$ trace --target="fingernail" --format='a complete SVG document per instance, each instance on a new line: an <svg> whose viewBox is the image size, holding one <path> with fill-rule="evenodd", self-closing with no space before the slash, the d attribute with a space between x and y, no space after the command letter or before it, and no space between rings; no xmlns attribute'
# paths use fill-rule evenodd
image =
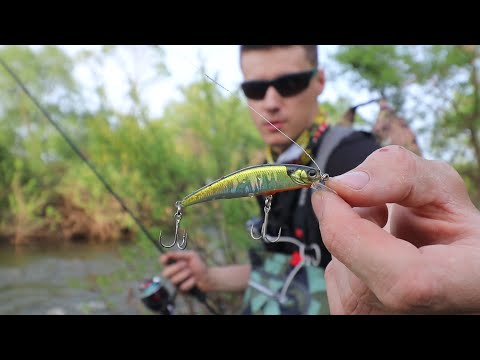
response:
<svg viewBox="0 0 480 360"><path fill-rule="evenodd" d="M322 191L315 191L312 196L312 205L315 213L319 221L323 218L324 202L324 192Z"/></svg>
<svg viewBox="0 0 480 360"><path fill-rule="evenodd" d="M369 175L365 172L361 171L353 171L355 172L351 172L335 177L334 179L342 183L347 186L352 188L356 190L359 190L366 186L370 179Z"/></svg>

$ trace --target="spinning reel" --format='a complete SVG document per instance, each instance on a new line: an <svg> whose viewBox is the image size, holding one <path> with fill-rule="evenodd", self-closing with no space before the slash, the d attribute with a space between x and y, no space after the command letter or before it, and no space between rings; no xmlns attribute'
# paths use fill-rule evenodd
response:
<svg viewBox="0 0 480 360"><path fill-rule="evenodd" d="M139 286L140 298L146 307L152 311L164 315L173 315L175 308L175 299L178 291L172 291L164 280L159 276L154 276L153 278L144 280Z"/></svg>

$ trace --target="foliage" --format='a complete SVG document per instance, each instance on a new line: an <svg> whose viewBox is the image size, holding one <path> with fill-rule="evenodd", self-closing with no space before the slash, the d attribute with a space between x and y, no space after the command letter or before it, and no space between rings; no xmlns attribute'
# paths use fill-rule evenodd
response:
<svg viewBox="0 0 480 360"><path fill-rule="evenodd" d="M480 48L476 45L425 45L421 46L403 45L372 45L366 46L340 46L334 58L340 65L340 74L351 76L353 86L359 89L368 89L374 96L383 95L413 126L425 144L427 156L444 160L455 166L465 178L471 195L477 205L480 205L480 82L479 74L480 66Z"/></svg>
<svg viewBox="0 0 480 360"><path fill-rule="evenodd" d="M155 119L149 113L144 94L151 84L159 82L169 75L162 48L155 46L106 46L69 55L59 46L2 46L0 57L6 61L104 179L155 237L161 232L168 239L173 235L175 202L204 185L238 169L249 166L263 149L262 142L252 123L247 109L238 96L228 93L203 76L203 68L192 82L181 89L182 98L168 104L163 114ZM86 213L91 225L101 231L122 234L127 228L138 246L122 252L126 264L125 271L116 275L128 283L157 270L156 250L130 217L85 163L10 77L6 72L0 79L0 90L3 94L0 110L0 235L21 243L44 228L47 238L67 226L65 206ZM476 204L480 205L480 144L479 140L480 106L478 68L480 63L478 46L404 46L386 45L382 46L340 46L334 60L340 65L340 75L350 79L353 87L369 90L373 98L383 95L415 126L416 131L429 141L427 148L429 156L443 159L453 164L463 176ZM188 247L200 250L209 263L231 263L244 260L245 249L253 243L245 228L245 222L259 211L255 200L247 198L198 204L185 209L181 225L189 234ZM102 75L106 66L115 66L127 81L128 88L124 89L124 107L120 110L111 103ZM320 109L331 123L337 123L352 104L346 96L333 103L322 103ZM93 78L93 87L87 88L75 74L80 67ZM99 278L99 286L108 291L122 291L112 280ZM369 127L372 122L357 115L356 121Z"/></svg>
<svg viewBox="0 0 480 360"><path fill-rule="evenodd" d="M0 85L7 95L2 102L0 124L1 131L0 162L2 191L0 197L2 216L1 233L14 236L11 240L18 243L26 241L42 227L56 233L64 226L78 227L65 212L83 211L91 222L91 227L113 232L113 227L131 230L138 246L134 254L123 252L127 267L135 270L116 275L128 282L153 266L152 256L158 256L156 250L91 169L92 166L155 237L161 230L166 238L173 236L175 202L201 186L239 168L247 166L253 154L261 148L261 142L245 108L237 97L220 92L218 87L201 77L182 90L184 98L169 105L164 115L159 118L150 117L142 94L148 84L169 75L162 63L163 52L158 47L144 48L105 47L102 52L84 51L71 58L58 47L24 47L8 46L1 49L2 56L89 162L91 168L74 152L69 144L8 76L1 78ZM252 198L201 205L187 209L182 225L189 233L189 247L201 250L209 262L223 263L240 260L250 238L244 230L244 223L258 209ZM98 76L109 59L115 58L124 67L129 86L125 94L127 111L114 108L108 99L105 84L95 83L95 91L87 93L72 75L74 66L85 66ZM156 55L156 73L146 78L130 70L129 50L137 60L141 51ZM99 287L108 290L109 280L99 278ZM97 107L81 105L89 102ZM47 230L46 237L55 236Z"/></svg>

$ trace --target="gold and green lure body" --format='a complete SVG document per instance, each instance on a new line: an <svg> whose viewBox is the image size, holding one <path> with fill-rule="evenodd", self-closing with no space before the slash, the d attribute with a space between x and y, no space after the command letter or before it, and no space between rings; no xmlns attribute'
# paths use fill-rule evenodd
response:
<svg viewBox="0 0 480 360"><path fill-rule="evenodd" d="M234 172L219 179L199 189L185 197L182 201L177 202L177 206L184 208L195 204L218 199L228 199L244 197L252 197L256 195L272 195L278 192L293 190L306 187L310 187L316 182L325 180L322 173L316 169L307 166L290 164L283 165L271 164L265 164L248 167Z"/></svg>
<svg viewBox="0 0 480 360"><path fill-rule="evenodd" d="M166 245L161 242L161 234L160 237L160 243L166 248L172 247L176 242L181 250L186 248L186 233L184 232L181 245L178 240L179 223L182 217L182 209L189 206L200 203L221 199L229 199L245 197L252 197L256 195L266 195L264 213L265 211L265 219L262 228L262 235L257 238L253 236L253 226L251 232L252 238L257 239L261 238L270 241L266 234L266 227L273 194L280 192L312 187L312 188L325 187L324 183L328 178L328 174L323 174L320 170L308 166L292 164L266 164L252 166L236 171L200 188L187 196L183 200L175 202L177 210L175 214L176 224L174 242L170 245Z"/></svg>

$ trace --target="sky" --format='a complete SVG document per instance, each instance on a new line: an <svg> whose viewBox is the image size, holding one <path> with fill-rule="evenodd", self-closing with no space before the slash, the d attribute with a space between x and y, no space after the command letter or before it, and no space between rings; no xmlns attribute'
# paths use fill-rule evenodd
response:
<svg viewBox="0 0 480 360"><path fill-rule="evenodd" d="M178 87L188 85L200 76L201 58L206 65L205 73L214 78L223 86L230 91L238 90L241 80L241 75L238 60L238 45L159 45L165 52L165 64L171 76L156 79L142 89L141 94L148 104L150 117L161 116L165 106L169 101L182 98ZM124 56L119 55L119 59L109 61L103 69L93 76L91 69L85 67L76 69L75 76L87 87L93 88L95 81L101 81L106 85L108 97L118 109L128 111L129 104L126 100L128 85L125 75L125 68L129 68L130 73L134 73L139 77L145 79L154 74L153 67L150 60L154 57L144 56L149 52L140 51L136 59L136 66L132 61L136 50L132 46L133 52L124 51ZM352 103L358 103L370 100L370 94L351 90L346 82L341 80L328 81L330 63L327 58L335 51L337 45L321 45L319 49L320 64L326 67L327 84L324 93L320 96L319 101L334 101L341 95L346 95L352 98ZM100 50L101 45L65 45L61 47L71 55L78 53L81 49ZM367 106L359 110L360 115L370 118L376 114L376 106ZM122 46L126 49L130 46Z"/></svg>

